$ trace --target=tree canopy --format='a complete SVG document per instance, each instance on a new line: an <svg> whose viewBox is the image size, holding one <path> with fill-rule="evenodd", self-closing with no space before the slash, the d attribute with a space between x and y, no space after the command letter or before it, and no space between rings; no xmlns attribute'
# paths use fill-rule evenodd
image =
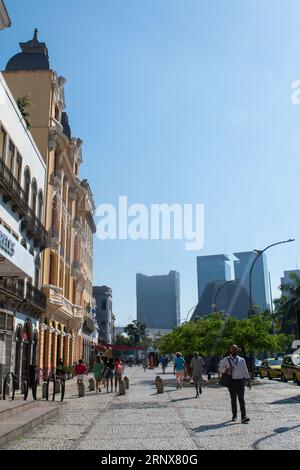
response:
<svg viewBox="0 0 300 470"><path fill-rule="evenodd" d="M273 334L273 317L267 312L256 314L247 319L239 320L237 318L225 316L223 313L218 312L194 321L187 322L176 328L170 333L161 337L158 342L158 346L160 350L170 354L179 351L185 354L191 354L196 351L205 356L214 355L222 355L228 351L228 347L232 344L236 344L241 348L243 353L258 353L266 351L281 352L291 345L291 338L283 334Z"/></svg>

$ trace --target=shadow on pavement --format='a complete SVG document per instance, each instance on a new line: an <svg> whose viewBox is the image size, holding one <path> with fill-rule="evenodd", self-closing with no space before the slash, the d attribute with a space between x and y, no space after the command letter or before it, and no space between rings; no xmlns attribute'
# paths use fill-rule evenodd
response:
<svg viewBox="0 0 300 470"><path fill-rule="evenodd" d="M272 402L267 403L269 404L277 404L279 405L300 403L300 395L298 395L294 397L291 397L279 400Z"/></svg>
<svg viewBox="0 0 300 470"><path fill-rule="evenodd" d="M199 426L198 428L193 428L192 431L196 433L199 433L212 430L221 429L225 427L232 426L235 424L230 421L226 421L226 422L216 424L206 425Z"/></svg>
<svg viewBox="0 0 300 470"><path fill-rule="evenodd" d="M271 434L265 437L261 438L254 442L251 446L254 450L259 450L259 445L264 441L268 439L276 436L279 434L285 433L300 428L300 424L289 428L287 427L283 427L274 429L274 433Z"/></svg>

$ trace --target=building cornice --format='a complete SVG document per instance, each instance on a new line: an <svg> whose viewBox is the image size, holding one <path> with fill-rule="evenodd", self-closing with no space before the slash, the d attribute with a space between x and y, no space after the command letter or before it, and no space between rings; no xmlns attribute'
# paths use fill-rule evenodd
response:
<svg viewBox="0 0 300 470"><path fill-rule="evenodd" d="M2 30L11 26L11 21L7 10L3 0L0 0L0 30Z"/></svg>

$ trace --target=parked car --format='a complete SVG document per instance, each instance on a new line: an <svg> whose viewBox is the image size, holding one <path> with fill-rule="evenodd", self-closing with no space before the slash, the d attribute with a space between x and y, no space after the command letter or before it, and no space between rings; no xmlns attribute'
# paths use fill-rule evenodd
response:
<svg viewBox="0 0 300 470"><path fill-rule="evenodd" d="M281 378L283 382L292 381L298 385L300 386L300 355L298 354L291 354L284 357L282 367L281 374Z"/></svg>
<svg viewBox="0 0 300 470"><path fill-rule="evenodd" d="M273 358L266 358L268 359L264 359L259 367L259 374L260 378L263 378L268 377L270 381L274 378L281 378L281 366L283 361L281 358L277 359Z"/></svg>
<svg viewBox="0 0 300 470"><path fill-rule="evenodd" d="M259 368L262 362L262 361L256 358L255 357L254 364L254 377L260 376L259 375Z"/></svg>

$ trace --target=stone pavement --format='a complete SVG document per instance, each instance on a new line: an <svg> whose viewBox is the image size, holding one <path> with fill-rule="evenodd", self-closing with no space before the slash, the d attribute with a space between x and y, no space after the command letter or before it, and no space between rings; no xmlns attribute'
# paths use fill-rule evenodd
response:
<svg viewBox="0 0 300 470"><path fill-rule="evenodd" d="M167 375L162 376L165 382L165 394L157 394L154 381L159 370L145 372L141 367L126 368L126 374L130 380L130 388L124 397L104 391L98 395L89 391L84 398L78 398L75 380L67 382L66 400L62 405L58 415L21 438L11 443L4 448L17 450L30 449L42 450L51 449L60 449L135 450L139 449L150 450L244 449L300 449L300 387L275 381L263 380L246 393L247 414L251 419L250 424L230 423L231 414L228 390L216 385L205 386L200 398L195 398L194 388L188 384L181 390L175 390L175 380L169 366Z"/></svg>

